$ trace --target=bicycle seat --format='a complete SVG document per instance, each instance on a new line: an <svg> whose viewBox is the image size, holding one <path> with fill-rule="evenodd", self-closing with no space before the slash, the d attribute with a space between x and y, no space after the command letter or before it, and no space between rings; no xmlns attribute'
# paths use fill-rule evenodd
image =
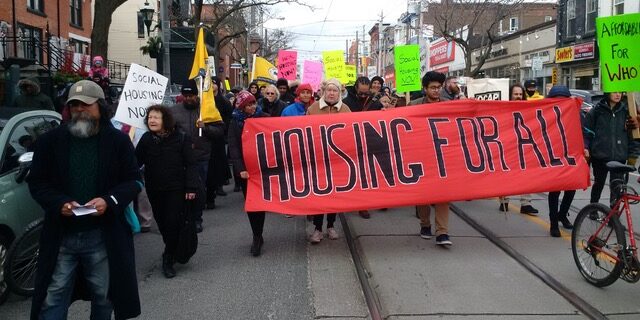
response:
<svg viewBox="0 0 640 320"><path fill-rule="evenodd" d="M606 166L608 170L614 173L626 173L636 171L636 169L634 166L626 165L617 161L610 161L606 163Z"/></svg>

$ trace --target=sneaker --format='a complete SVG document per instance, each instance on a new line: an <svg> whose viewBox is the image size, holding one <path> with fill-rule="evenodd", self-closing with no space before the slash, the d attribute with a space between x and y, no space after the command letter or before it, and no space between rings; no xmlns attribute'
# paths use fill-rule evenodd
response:
<svg viewBox="0 0 640 320"><path fill-rule="evenodd" d="M335 228L327 228L327 232L329 239L334 240L335 240L339 239L339 235Z"/></svg>
<svg viewBox="0 0 640 320"><path fill-rule="evenodd" d="M370 213L366 210L361 210L360 212L359 210L359 214L362 218L366 219L370 219Z"/></svg>
<svg viewBox="0 0 640 320"><path fill-rule="evenodd" d="M295 215L285 214L285 217L288 218L293 218L294 216Z"/></svg>
<svg viewBox="0 0 640 320"><path fill-rule="evenodd" d="M452 243L449 238L448 234L442 234L436 237L436 244L439 245L452 245Z"/></svg>
<svg viewBox="0 0 640 320"><path fill-rule="evenodd" d="M322 232L318 230L314 230L314 231L310 237L309 240L312 244L316 244L320 243L323 238L323 236Z"/></svg>
<svg viewBox="0 0 640 320"><path fill-rule="evenodd" d="M420 233L420 237L424 239L431 239L433 235L432 236L431 228L429 227L421 227Z"/></svg>
<svg viewBox="0 0 640 320"><path fill-rule="evenodd" d="M530 205L523 205L520 210L520 213L535 216L537 215L539 211Z"/></svg>
<svg viewBox="0 0 640 320"><path fill-rule="evenodd" d="M508 212L509 209L508 208L509 204L507 203L501 203L499 207L499 211L504 212Z"/></svg>

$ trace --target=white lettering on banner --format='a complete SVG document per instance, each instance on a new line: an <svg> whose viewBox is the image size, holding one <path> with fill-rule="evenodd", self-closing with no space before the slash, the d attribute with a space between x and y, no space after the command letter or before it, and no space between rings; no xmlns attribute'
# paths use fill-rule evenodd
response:
<svg viewBox="0 0 640 320"><path fill-rule="evenodd" d="M121 122L137 128L146 129L144 122L146 115L146 111L149 106L162 103L168 81L167 78L153 71L136 64L132 63L120 98L114 119Z"/></svg>

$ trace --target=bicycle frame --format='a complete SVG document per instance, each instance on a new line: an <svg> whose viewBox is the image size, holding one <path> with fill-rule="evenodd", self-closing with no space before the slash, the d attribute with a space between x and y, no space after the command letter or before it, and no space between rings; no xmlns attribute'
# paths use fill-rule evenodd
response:
<svg viewBox="0 0 640 320"><path fill-rule="evenodd" d="M637 249L634 235L633 226L629 202L631 200L640 202L640 195L629 194L623 191L620 197L616 202L612 209L610 210L602 223L593 235L589 239L589 243L593 242L598 234L600 234L601 230L608 224L612 216L615 214L619 217L624 213L626 216L628 231L629 242L628 247L632 249L634 256L637 256ZM600 253L608 256L616 261L616 263L620 261L620 257L611 255L600 248L594 247ZM611 236L610 233L607 238Z"/></svg>

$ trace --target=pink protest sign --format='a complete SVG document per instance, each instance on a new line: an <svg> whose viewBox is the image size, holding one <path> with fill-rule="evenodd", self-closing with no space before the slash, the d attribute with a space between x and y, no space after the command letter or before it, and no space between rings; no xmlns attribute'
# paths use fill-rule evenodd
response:
<svg viewBox="0 0 640 320"><path fill-rule="evenodd" d="M278 78L284 78L288 80L296 80L297 64L297 52L293 51L279 50L278 53L278 61L277 65L278 71Z"/></svg>
<svg viewBox="0 0 640 320"><path fill-rule="evenodd" d="M316 61L304 60L303 70L302 83L309 83L312 87L314 91L318 91L323 78L323 66L321 62Z"/></svg>

